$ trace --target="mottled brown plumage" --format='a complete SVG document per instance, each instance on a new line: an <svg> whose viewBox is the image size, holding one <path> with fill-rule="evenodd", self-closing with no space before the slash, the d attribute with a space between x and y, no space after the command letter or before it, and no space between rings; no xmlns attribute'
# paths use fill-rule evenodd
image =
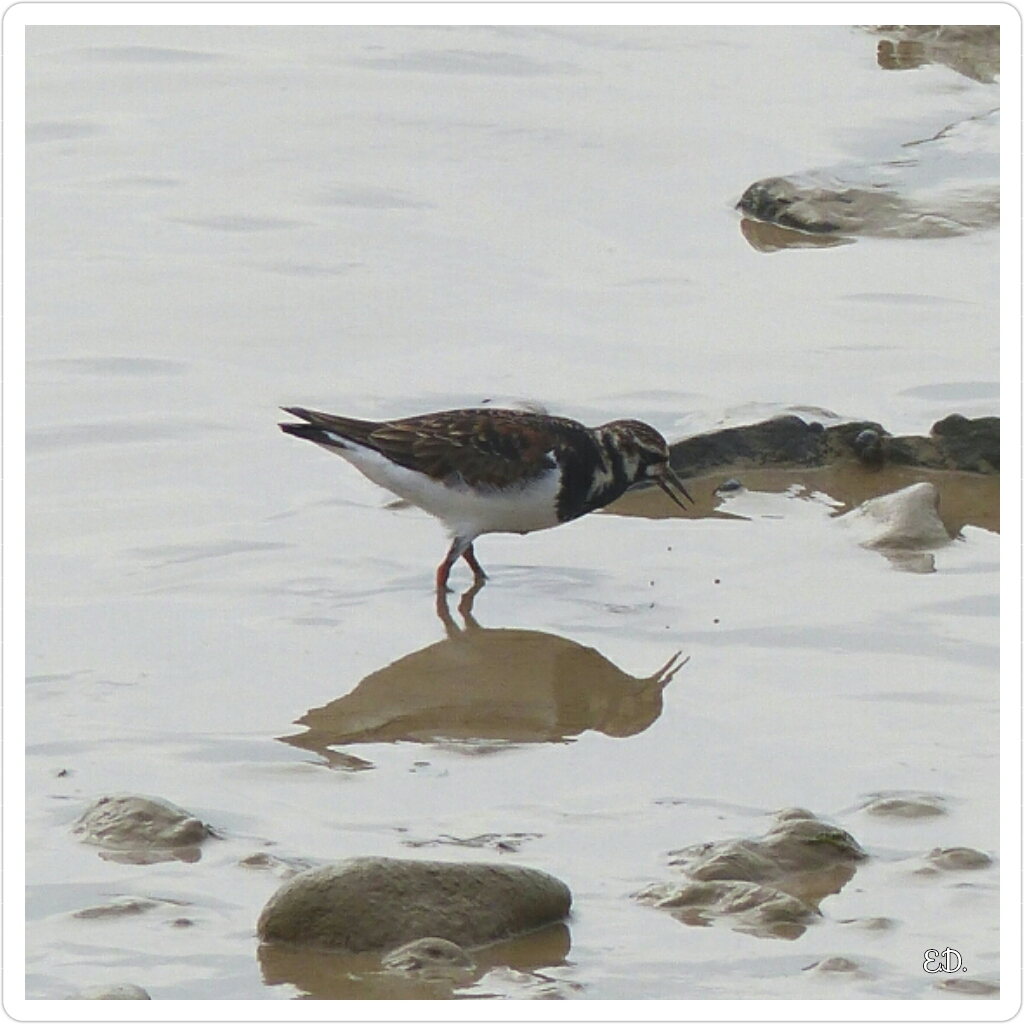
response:
<svg viewBox="0 0 1024 1024"><path fill-rule="evenodd" d="M669 465L667 444L656 430L640 421L620 420L592 429L571 419L524 411L494 408L454 410L387 421L367 421L290 407L286 411L306 422L280 424L282 430L342 455L374 481L443 520L452 532L453 543L437 574L438 589L444 589L452 565L461 555L479 580L485 577L471 546L474 539L485 532L529 532L567 522L609 503L634 484L648 480L660 486L680 507L689 496Z"/></svg>
<svg viewBox="0 0 1024 1024"><path fill-rule="evenodd" d="M587 429L570 419L509 409L470 409L420 415L397 420L374 422L291 408L283 410L307 420L309 424L374 449L398 465L423 473L438 481L459 477L473 483L500 488L533 478L554 467L553 454L586 440ZM297 433L306 429L298 425L282 425L288 432Z"/></svg>

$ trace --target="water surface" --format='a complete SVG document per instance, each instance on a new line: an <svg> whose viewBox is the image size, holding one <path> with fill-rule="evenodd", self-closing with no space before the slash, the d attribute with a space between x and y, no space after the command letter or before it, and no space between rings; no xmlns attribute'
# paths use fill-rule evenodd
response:
<svg viewBox="0 0 1024 1024"><path fill-rule="evenodd" d="M963 513L959 539L935 552L933 573L902 572L837 526L826 481L749 486L718 515L678 519L657 498L541 534L484 538L476 548L492 579L461 612L458 593L437 613L431 582L447 542L436 522L400 508L344 463L277 431L280 404L383 417L516 398L594 423L626 415L649 420L671 439L796 409L811 417L876 419L895 433L923 433L945 414L998 415L998 232L763 251L746 242L733 206L749 183L767 176L898 159L902 146L999 105L999 87L937 62L899 71L879 66L876 37L855 28L206 28L135 27L28 29L27 638L27 996L60 999L95 983L136 982L158 1000L350 995L326 966L258 957L253 923L287 866L364 854L507 861L546 869L570 884L575 902L568 929L502 956L464 995L606 999L965 998L921 970L925 949L956 947L972 981L999 984L998 869L920 874L930 849L965 845L998 858L998 522ZM822 903L822 918L792 942L685 924L630 899L643 886L672 878L667 852L692 843L763 834L777 809L799 805L848 829L870 854L850 882ZM126 866L75 840L70 824L95 797L130 790L177 802L218 830L197 861ZM941 812L916 819L872 815L866 808L877 793L924 795ZM144 913L76 918L83 908L139 896ZM691 486L708 511L720 504L708 479ZM813 969L835 955L857 964L851 973ZM955 500L975 508L970 481Z"/></svg>

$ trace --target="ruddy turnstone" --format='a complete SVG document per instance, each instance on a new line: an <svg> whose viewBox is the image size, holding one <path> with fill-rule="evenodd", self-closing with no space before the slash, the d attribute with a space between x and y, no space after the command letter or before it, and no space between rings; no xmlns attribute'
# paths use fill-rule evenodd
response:
<svg viewBox="0 0 1024 1024"><path fill-rule="evenodd" d="M435 576L438 591L445 591L452 566L462 556L479 582L487 577L475 556L473 542L481 534L497 532L525 533L556 526L608 505L635 484L650 480L682 508L690 495L671 468L666 440L652 427L636 420L617 420L592 429L570 419L533 412L496 408L453 410L388 421L365 421L298 408L284 409L305 422L280 424L282 431L313 442L345 458L373 482L440 519L449 529L453 541Z"/></svg>

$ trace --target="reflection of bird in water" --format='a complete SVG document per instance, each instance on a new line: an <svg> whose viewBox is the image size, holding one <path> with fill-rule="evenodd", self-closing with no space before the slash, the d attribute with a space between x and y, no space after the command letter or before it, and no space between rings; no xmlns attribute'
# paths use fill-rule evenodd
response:
<svg viewBox="0 0 1024 1024"><path fill-rule="evenodd" d="M496 532L524 534L568 522L611 503L636 483L654 482L682 508L689 494L670 466L667 443L655 429L639 421L619 420L591 429L571 419L518 410L491 408L448 411L377 423L331 415L299 408L284 409L305 422L280 424L282 431L311 441L347 459L370 480L442 520L454 539L436 574L437 589L445 590L451 568L461 556L481 581L486 575L476 558L472 542L482 534Z"/></svg>
<svg viewBox="0 0 1024 1024"><path fill-rule="evenodd" d="M422 743L452 741L484 750L494 742L562 742L589 729L616 737L634 736L650 726L662 713L662 692L684 663L677 653L650 677L631 677L594 649L556 635L533 630L484 628L474 619L471 605L483 581L478 581L459 601L462 628L453 619L443 594L438 596L438 611L447 632L446 639L412 653L365 677L351 693L307 713L296 722L308 731L284 740L292 745L315 751L335 763L339 755L330 747L356 743L409 741ZM349 767L367 766L347 753L342 758L360 762Z"/></svg>
<svg viewBox="0 0 1024 1024"><path fill-rule="evenodd" d="M482 628L473 616L473 607L476 596L483 586L485 581L480 578L475 578L472 586L461 595L458 605L458 611L464 622L467 630ZM436 611L445 629L447 636L451 639L461 636L463 632L452 617L450 612L447 591L438 590L436 597Z"/></svg>

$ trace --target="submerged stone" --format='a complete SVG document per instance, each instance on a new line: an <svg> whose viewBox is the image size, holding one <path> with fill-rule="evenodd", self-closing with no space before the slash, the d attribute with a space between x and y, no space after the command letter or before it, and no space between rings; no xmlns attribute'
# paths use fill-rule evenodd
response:
<svg viewBox="0 0 1024 1024"><path fill-rule="evenodd" d="M868 931L889 931L893 929L897 926L897 922L892 918L881 916L873 916L875 917L855 918L841 920L837 923L845 925L852 925L858 928Z"/></svg>
<svg viewBox="0 0 1024 1024"><path fill-rule="evenodd" d="M67 997L71 999L92 1000L151 1000L150 996L144 988L130 983L122 983L111 985L89 987L76 996Z"/></svg>
<svg viewBox="0 0 1024 1024"><path fill-rule="evenodd" d="M820 820L805 809L793 808L778 812L775 825L760 838L708 842L670 852L670 865L682 869L688 878L683 884L654 885L634 895L640 901L669 911L678 919L690 925L706 924L715 919L725 919L736 930L760 936L793 939L802 934L807 925L821 916L817 906L826 896L839 891L855 873L855 865L868 856L849 832Z"/></svg>
<svg viewBox="0 0 1024 1024"><path fill-rule="evenodd" d="M166 859L199 860L199 844L214 834L210 827L183 809L161 799L128 794L100 797L76 821L72 830L84 842L97 845L109 852L109 858L132 863L148 863Z"/></svg>
<svg viewBox="0 0 1024 1024"><path fill-rule="evenodd" d="M155 901L142 898L124 898L107 903L81 909L71 914L74 918L84 920L107 919L139 915L160 905Z"/></svg>
<svg viewBox="0 0 1024 1024"><path fill-rule="evenodd" d="M882 817L913 819L946 815L945 802L941 796L930 794L878 794L870 799L863 808L870 814Z"/></svg>
<svg viewBox="0 0 1024 1024"><path fill-rule="evenodd" d="M729 917L734 930L763 937L794 939L801 935L809 922L820 915L816 909L796 897L771 887L743 881L722 880L661 884L649 887L634 895L638 901L668 911L679 920L689 925L705 925L719 917Z"/></svg>
<svg viewBox="0 0 1024 1024"><path fill-rule="evenodd" d="M864 851L849 833L802 811L784 812L778 816L776 825L762 838L747 840L730 840L696 845L670 853L670 865L684 869L689 876L696 879L727 879L760 882L775 881L798 873L820 871L841 864L855 863L866 858Z"/></svg>
<svg viewBox="0 0 1024 1024"><path fill-rule="evenodd" d="M937 981L935 987L941 990L965 996L980 997L997 997L1001 991L998 983L981 979L977 979L958 977L948 977Z"/></svg>
<svg viewBox="0 0 1024 1024"><path fill-rule="evenodd" d="M445 939L434 937L426 937L400 946L386 954L382 959L382 966L388 969L428 977L450 977L475 968L475 963L460 946Z"/></svg>
<svg viewBox="0 0 1024 1024"><path fill-rule="evenodd" d="M990 856L981 851L965 847L952 847L948 848L935 848L926 855L927 862L940 870L951 871L976 870L992 866L993 862Z"/></svg>
<svg viewBox="0 0 1024 1024"><path fill-rule="evenodd" d="M257 930L261 940L342 949L352 952L382 951L421 939L442 939L466 949L518 935L565 918L571 906L571 894L565 883L541 871L517 866L419 861L366 857L308 870L289 880L270 898L258 919Z"/></svg>
<svg viewBox="0 0 1024 1024"><path fill-rule="evenodd" d="M842 956L831 956L810 965L804 970L813 970L817 972L836 974L853 974L862 972L859 965L854 961Z"/></svg>

